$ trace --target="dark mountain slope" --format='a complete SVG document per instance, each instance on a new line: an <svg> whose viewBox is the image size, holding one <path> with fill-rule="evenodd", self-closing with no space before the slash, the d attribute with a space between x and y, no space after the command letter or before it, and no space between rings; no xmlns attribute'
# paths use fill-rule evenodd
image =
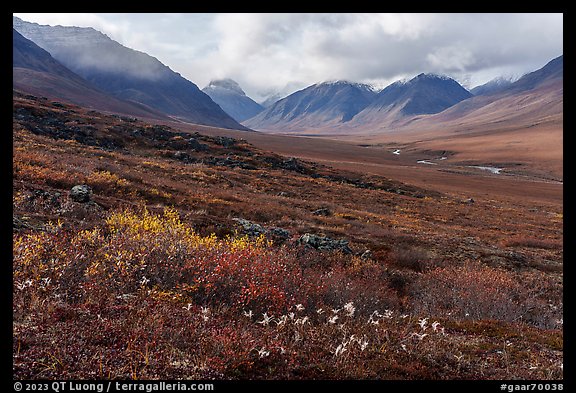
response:
<svg viewBox="0 0 576 393"><path fill-rule="evenodd" d="M249 127L256 129L271 129L304 130L317 127L324 127L348 122L359 112L370 104L376 93L367 85L342 81L319 83L296 92L280 100L256 116L243 123Z"/></svg>
<svg viewBox="0 0 576 393"><path fill-rule="evenodd" d="M441 113L425 118L411 125L415 127L419 126L427 128L441 126L461 129L479 127L488 129L495 128L532 126L545 122L553 122L560 125L563 118L563 56L554 59L541 68L524 76L504 89L489 95L479 95L459 103Z"/></svg>
<svg viewBox="0 0 576 393"><path fill-rule="evenodd" d="M21 35L13 28L13 88L25 92L41 96L46 96L56 99L62 99L86 107L154 119L168 120L167 116L144 105L115 98L98 89L81 77L65 67L53 58L49 53Z"/></svg>
<svg viewBox="0 0 576 393"><path fill-rule="evenodd" d="M513 83L507 91L515 93L532 90L539 87L544 87L558 82L563 80L563 54L547 63L545 66L533 72L526 74L517 81Z"/></svg>
<svg viewBox="0 0 576 393"><path fill-rule="evenodd" d="M26 22L14 17L13 20L14 28L27 38L46 50L57 60L65 66L102 90L119 98L144 104L178 119L194 123L234 129L247 129L227 114L193 83L189 81L163 64L157 59L144 53L123 46L95 29L87 28L42 25Z"/></svg>

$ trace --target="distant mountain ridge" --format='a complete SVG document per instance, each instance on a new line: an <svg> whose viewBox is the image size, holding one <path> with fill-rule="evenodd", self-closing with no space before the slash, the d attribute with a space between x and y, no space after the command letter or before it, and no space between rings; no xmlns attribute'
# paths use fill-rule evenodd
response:
<svg viewBox="0 0 576 393"><path fill-rule="evenodd" d="M376 94L371 86L363 84L344 81L330 81L313 85L298 91L278 101L259 114L242 123L251 128L258 129L305 129L311 127L321 127L348 122L371 102Z"/></svg>
<svg viewBox="0 0 576 393"><path fill-rule="evenodd" d="M469 91L475 96L493 94L501 91L509 87L513 82L509 79L501 77L496 78L491 80L484 84L477 86Z"/></svg>
<svg viewBox="0 0 576 393"><path fill-rule="evenodd" d="M352 128L372 124L391 124L397 121L419 115L437 113L473 95L452 79L446 76L423 73L408 81L399 81L394 83L377 93L368 85L345 81L331 81L313 85L278 101L257 116L244 122L247 126L257 130L274 130L283 129L289 131L330 128Z"/></svg>
<svg viewBox="0 0 576 393"><path fill-rule="evenodd" d="M254 116L264 110L262 106L247 96L238 83L231 79L212 80L202 91L211 97L213 101L217 103L224 111L237 121L241 122Z"/></svg>
<svg viewBox="0 0 576 393"><path fill-rule="evenodd" d="M407 82L397 82L387 87L377 94L373 102L362 111L354 121L361 122L368 118L376 116L382 119L384 114L393 111L399 115L404 116L408 116L438 113L455 104L472 96L472 94L451 78L442 75L428 74L421 73Z"/></svg>
<svg viewBox="0 0 576 393"><path fill-rule="evenodd" d="M507 126L533 126L540 123L549 122L561 123L563 116L563 54L534 72L526 74L516 81L503 88L489 94L475 96L461 102L441 112L416 121L410 125L416 127L428 128L435 126L462 128L477 127L494 128L501 129Z"/></svg>
<svg viewBox="0 0 576 393"><path fill-rule="evenodd" d="M207 95L201 91L197 86L163 64L157 59L142 52L127 48L97 30L90 28L71 27L40 25L23 21L13 16L13 26L21 34L49 52L57 60L65 66L102 90L119 98L139 102L176 118L194 123L225 128L246 130L246 128L229 116Z"/></svg>
<svg viewBox="0 0 576 393"><path fill-rule="evenodd" d="M87 81L58 62L46 51L31 41L27 39L13 29L13 88L28 93L41 96L49 96L53 98L63 99L72 103L96 109L155 119L169 120L169 118L163 114L141 104L122 100L114 97L100 90Z"/></svg>
<svg viewBox="0 0 576 393"><path fill-rule="evenodd" d="M390 130L427 129L443 126L461 128L468 125L492 127L499 125L518 123L528 125L561 120L563 115L563 56L559 56L541 68L525 75L514 82L500 78L476 88L474 95L448 76L422 73L407 81L397 81L365 100L359 100L359 105L352 110L345 110L346 105L341 105L342 100L336 100L340 104L331 105L338 95L327 89L330 83L317 84L296 92L280 100L253 118L242 123L256 130L277 132L335 134L350 133L359 134L368 132L372 134L386 132ZM355 86L353 82L345 82L349 86ZM324 91L318 87L324 85Z"/></svg>
<svg viewBox="0 0 576 393"><path fill-rule="evenodd" d="M278 101L284 97L281 93L277 93L269 96L262 101L261 100L260 104L263 108L267 108L271 106Z"/></svg>
<svg viewBox="0 0 576 393"><path fill-rule="evenodd" d="M539 87L544 87L547 85L563 80L563 55L549 61L546 65L539 69L530 73L524 75L510 86L510 90L514 92L518 92L532 90Z"/></svg>
<svg viewBox="0 0 576 393"><path fill-rule="evenodd" d="M79 83L86 83L82 78L56 61L48 52L41 48L31 41L25 38L13 28L13 67L30 69L35 71L51 73L55 75L59 75L66 78L77 81Z"/></svg>

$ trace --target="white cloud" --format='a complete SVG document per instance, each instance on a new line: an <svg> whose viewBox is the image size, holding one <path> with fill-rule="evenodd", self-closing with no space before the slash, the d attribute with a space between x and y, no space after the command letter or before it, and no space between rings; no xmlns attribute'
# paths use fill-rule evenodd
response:
<svg viewBox="0 0 576 393"><path fill-rule="evenodd" d="M217 17L216 27L221 37L219 51L213 56L222 60L217 67L220 74L243 80L254 87L279 86L291 81L304 81L308 84L331 79L348 79L363 82L385 84L400 78L413 76L421 72L444 73L471 84L485 83L490 78L498 76L497 71L520 74L534 70L562 52L562 14L294 14L224 14ZM251 86L243 86L248 93ZM484 78L474 77L474 73Z"/></svg>
<svg viewBox="0 0 576 393"><path fill-rule="evenodd" d="M91 27L104 33L115 40L119 39L129 31L129 29L126 23L121 23L93 13L15 13L15 15L26 21L50 25L74 26L83 27Z"/></svg>
<svg viewBox="0 0 576 393"><path fill-rule="evenodd" d="M438 48L426 55L426 60L433 69L440 69L455 72L462 72L466 71L468 67L476 62L474 55L466 46L460 45L451 45Z"/></svg>

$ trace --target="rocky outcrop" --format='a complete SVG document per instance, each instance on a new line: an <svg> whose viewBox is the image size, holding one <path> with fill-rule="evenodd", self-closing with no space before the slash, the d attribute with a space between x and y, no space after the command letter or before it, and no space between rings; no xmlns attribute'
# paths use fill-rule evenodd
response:
<svg viewBox="0 0 576 393"><path fill-rule="evenodd" d="M266 228L258 224L242 218L235 218L232 220L236 221L241 229L241 232L251 237L257 237L263 235L278 243L282 243L290 238L290 232L285 229L277 227L272 227Z"/></svg>
<svg viewBox="0 0 576 393"><path fill-rule="evenodd" d="M351 254L352 252L349 246L349 242L346 240L335 240L328 237L324 237L308 233L303 234L298 241L298 243L308 247L314 248L320 250L329 251L333 251L338 250L346 254Z"/></svg>
<svg viewBox="0 0 576 393"><path fill-rule="evenodd" d="M252 237L256 237L262 235L263 235L267 232L262 226L258 224L242 218L233 218L233 220L237 222L242 229L242 232L247 235Z"/></svg>
<svg viewBox="0 0 576 393"><path fill-rule="evenodd" d="M282 228L276 227L272 227L268 229L268 234L273 240L278 242L282 242L289 239L290 237L290 232L287 230Z"/></svg>
<svg viewBox="0 0 576 393"><path fill-rule="evenodd" d="M314 172L313 170L294 157L283 159L280 157L271 156L267 156L262 160L266 163L270 165L272 169L283 169L303 174L313 174Z"/></svg>

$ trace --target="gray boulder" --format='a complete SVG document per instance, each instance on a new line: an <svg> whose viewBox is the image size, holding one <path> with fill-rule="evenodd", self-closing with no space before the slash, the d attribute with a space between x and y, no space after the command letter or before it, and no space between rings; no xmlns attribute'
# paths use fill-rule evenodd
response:
<svg viewBox="0 0 576 393"><path fill-rule="evenodd" d="M203 144L199 142L194 138L190 138L188 141L188 147L192 150L198 152L207 151L209 150L209 146L205 144Z"/></svg>
<svg viewBox="0 0 576 393"><path fill-rule="evenodd" d="M267 232L261 225L257 224L245 219L239 218L233 218L233 220L237 222L242 228L244 233L248 235L249 236L255 236L253 237L259 236L266 233Z"/></svg>
<svg viewBox="0 0 576 393"><path fill-rule="evenodd" d="M277 227L273 227L268 229L268 234L274 239L281 242L286 240L290 238L290 233L287 229Z"/></svg>
<svg viewBox="0 0 576 393"><path fill-rule="evenodd" d="M90 201L91 197L91 188L87 185L74 185L70 191L69 195L72 200L76 202L82 203L86 203Z"/></svg>
<svg viewBox="0 0 576 393"><path fill-rule="evenodd" d="M215 140L215 143L222 146L226 148L229 148L235 145L236 145L236 139L229 137L222 136L218 136Z"/></svg>
<svg viewBox="0 0 576 393"><path fill-rule="evenodd" d="M300 173L304 173L305 169L296 158L292 157L288 159L283 161L280 166L285 169L292 171L295 171Z"/></svg>
<svg viewBox="0 0 576 393"><path fill-rule="evenodd" d="M241 228L243 233L251 237L256 237L262 235L266 236L275 242L280 243L285 241L290 238L290 232L287 230L282 228L276 227L265 228L259 224L254 223L248 220L240 218L233 218L233 220L237 222Z"/></svg>
<svg viewBox="0 0 576 393"><path fill-rule="evenodd" d="M346 254L350 254L353 252L349 247L349 242L346 240L335 240L328 237L324 237L308 233L303 234L298 241L299 245L300 244L320 250L331 251L337 250L341 251Z"/></svg>

